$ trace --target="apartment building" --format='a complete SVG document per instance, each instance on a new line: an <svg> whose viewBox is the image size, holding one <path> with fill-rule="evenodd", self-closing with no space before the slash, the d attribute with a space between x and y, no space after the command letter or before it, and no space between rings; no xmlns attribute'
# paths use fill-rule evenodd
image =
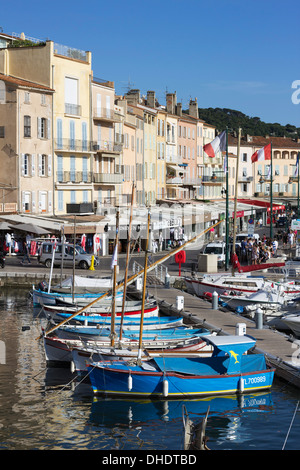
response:
<svg viewBox="0 0 300 470"><path fill-rule="evenodd" d="M0 49L0 71L5 74L41 85L55 91L52 103L52 112L48 117L53 141L52 156L52 165L54 184L54 196L53 213L58 214L67 213L69 204L92 203L93 184L92 179L92 156L90 111L91 95L91 53L78 50L56 44L51 41L41 42L36 41L32 46L23 46ZM37 147L36 154L42 154L41 150Z"/></svg>
<svg viewBox="0 0 300 470"><path fill-rule="evenodd" d="M53 90L49 87L9 75L6 61L2 54L1 61L2 66L0 76L0 148L1 176L0 185L1 189L0 206L0 212L16 212L32 214L53 214L53 170L52 147L52 110Z"/></svg>
<svg viewBox="0 0 300 470"><path fill-rule="evenodd" d="M95 153L93 155L92 169L93 177L93 195L94 207L100 210L103 205L113 205L120 204L121 187L124 177L121 162L121 156L123 141L123 109L115 105L115 95L114 82L102 80L93 77L91 86L92 98L92 149ZM126 139L125 146L129 143Z"/></svg>
<svg viewBox="0 0 300 470"><path fill-rule="evenodd" d="M245 135L241 137L240 148L238 195L239 199L253 196L260 197L269 197L271 187L270 160L252 163L251 158L254 152L271 143L272 145L272 164L273 168L272 191L274 197L286 197L295 198L298 193L298 188L297 173L295 177L297 155L300 150L300 142L296 139L282 137L266 136L255 136ZM229 150L236 154L237 152L237 137L229 135L228 139L229 145Z"/></svg>

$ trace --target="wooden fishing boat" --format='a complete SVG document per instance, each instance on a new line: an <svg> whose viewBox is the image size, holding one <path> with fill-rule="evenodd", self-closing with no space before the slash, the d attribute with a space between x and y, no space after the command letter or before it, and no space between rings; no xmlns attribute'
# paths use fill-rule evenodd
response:
<svg viewBox="0 0 300 470"><path fill-rule="evenodd" d="M155 329L159 329L160 330L178 327L183 325L183 318L171 316L158 316L156 317L149 317L144 319L144 330ZM97 325L102 326L109 326L109 317L105 317L100 315L77 315L71 320L79 324L83 324L89 326L93 326ZM137 331L140 327L140 321L139 316L133 317L129 315L124 318L122 326L123 330L133 330ZM71 316L67 314L62 313L57 315L60 320ZM121 318L117 316L115 323L118 328L121 322Z"/></svg>
<svg viewBox="0 0 300 470"><path fill-rule="evenodd" d="M111 348L109 340L103 341L88 339L64 339L60 338L56 335L43 336L45 354L47 363L70 367L71 362L76 360L73 357L73 351L77 351L80 362L76 367L77 372L82 371L87 371L87 363L84 361L99 360L105 358L110 360L129 359L136 358L138 353L138 341L124 338L121 342L117 341L115 348ZM166 354L167 356L176 355L195 355L205 351L212 351L202 337L191 337L179 340L172 338L161 340L157 339L153 341L147 340L143 340L143 346L142 359L146 360L157 355Z"/></svg>
<svg viewBox="0 0 300 470"><path fill-rule="evenodd" d="M44 305L43 308L45 314L48 318L57 319L61 319L63 315L65 319L76 318L79 316L77 314L74 318L74 313L78 312L78 308L74 307L64 308L52 305ZM112 313L112 307L111 302L110 304L106 304L95 307L88 307L85 309L83 309L84 315L91 317L95 315L103 317L103 318L108 317L110 318ZM129 303L125 306L124 315L125 317L130 316L131 318L140 317L141 313L141 302L135 301ZM159 308L156 302L150 302L145 305L145 317L157 317L159 313ZM115 312L115 316L120 318L122 315L122 306L116 308Z"/></svg>
<svg viewBox="0 0 300 470"><path fill-rule="evenodd" d="M214 347L213 356L206 358L202 357L198 358L158 357L146 362L142 361L129 362L123 361L109 361L91 362L88 371L93 390L95 395L100 395L130 397L173 398L181 398L228 394L246 393L269 389L272 385L275 371L267 366L263 354L243 354L255 346L255 340L247 336L209 336L205 339Z"/></svg>

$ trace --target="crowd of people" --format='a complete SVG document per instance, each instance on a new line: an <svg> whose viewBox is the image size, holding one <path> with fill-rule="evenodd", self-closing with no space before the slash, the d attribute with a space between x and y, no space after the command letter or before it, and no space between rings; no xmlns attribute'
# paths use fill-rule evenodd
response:
<svg viewBox="0 0 300 470"><path fill-rule="evenodd" d="M271 257L277 256L279 243L282 242L282 248L294 248L296 244L296 232L290 229L281 233L279 230L273 239L264 235L257 240L257 239L249 237L245 237L241 244L236 246L236 253L241 264L255 265L256 264L267 263Z"/></svg>

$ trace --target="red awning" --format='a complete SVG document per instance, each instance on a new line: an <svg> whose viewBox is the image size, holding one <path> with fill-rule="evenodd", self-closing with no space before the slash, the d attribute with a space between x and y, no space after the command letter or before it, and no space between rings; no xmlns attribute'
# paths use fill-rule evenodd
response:
<svg viewBox="0 0 300 470"><path fill-rule="evenodd" d="M270 212L270 202L266 201L258 200L252 201L254 200L242 199L238 199L238 202L255 206L263 207L267 209L268 212ZM273 212L276 211L274 212L281 210L285 210L285 206L286 205L273 203L272 206Z"/></svg>

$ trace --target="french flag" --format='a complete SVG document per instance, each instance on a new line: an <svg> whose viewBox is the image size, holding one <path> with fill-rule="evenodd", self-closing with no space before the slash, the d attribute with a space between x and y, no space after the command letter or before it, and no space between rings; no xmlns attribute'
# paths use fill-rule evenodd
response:
<svg viewBox="0 0 300 470"><path fill-rule="evenodd" d="M224 131L216 137L213 141L205 145L204 145L203 149L208 156L212 158L215 157L218 152L222 152L226 150L226 131Z"/></svg>
<svg viewBox="0 0 300 470"><path fill-rule="evenodd" d="M254 153L251 158L252 162L253 163L258 161L271 160L271 143L263 147Z"/></svg>

